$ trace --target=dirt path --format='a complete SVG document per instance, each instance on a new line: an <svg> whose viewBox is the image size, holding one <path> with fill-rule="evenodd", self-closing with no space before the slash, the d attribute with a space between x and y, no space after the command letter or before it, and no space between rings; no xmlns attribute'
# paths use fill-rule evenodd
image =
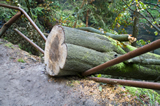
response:
<svg viewBox="0 0 160 106"><path fill-rule="evenodd" d="M89 81L84 79L78 79L75 77L55 78L49 77L49 76L45 74L44 64L42 63L40 58L35 56L31 55L28 53L19 49L18 46L12 44L1 39L0 40L0 106L110 106L115 106L119 105L122 106L127 106L136 105L140 103L136 101L134 97L129 97L124 95L129 95L128 93L124 92L125 90L117 86L104 85L100 85L100 84L93 81Z"/></svg>
<svg viewBox="0 0 160 106"><path fill-rule="evenodd" d="M0 40L1 44L0 45L0 106L76 106L84 106L82 105L91 106L96 106L100 105L96 103L89 99L81 98L79 94L77 92L73 92L73 87L69 86L66 85L64 81L54 82L56 81L47 81L50 80L48 76L44 74L44 64L37 62L35 62L35 59L29 57L27 53L23 54L23 57L22 54L19 49L18 49L12 45L12 46L2 40ZM18 62L18 58L22 59L25 58L26 56L26 62L24 63ZM27 63L27 59L30 59L31 61Z"/></svg>

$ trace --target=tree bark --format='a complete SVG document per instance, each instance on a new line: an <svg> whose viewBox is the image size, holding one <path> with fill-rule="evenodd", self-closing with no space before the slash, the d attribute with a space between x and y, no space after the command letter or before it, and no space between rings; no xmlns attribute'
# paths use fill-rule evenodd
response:
<svg viewBox="0 0 160 106"><path fill-rule="evenodd" d="M89 19L88 21L89 17L89 10L88 8L86 15L86 27L88 27L88 23Z"/></svg>
<svg viewBox="0 0 160 106"><path fill-rule="evenodd" d="M139 19L139 15L136 9L135 11L135 16L133 28L132 36L136 38L137 38L138 33L138 29ZM133 41L132 46L135 46L136 48L136 42L134 42Z"/></svg>
<svg viewBox="0 0 160 106"><path fill-rule="evenodd" d="M75 75L80 74L84 72L89 69L106 62L114 58L115 58L115 54L122 55L126 53L135 49L137 48L135 48L129 45L128 44L125 48L121 48L118 44L117 46L117 41L109 37L102 35L88 32L72 28L65 27L59 26L55 25L57 26L54 26L47 39L45 46L45 57L46 71L52 76L56 76ZM157 78L160 74L160 66L158 65L142 65L138 64L121 62L122 63L117 64L99 72L98 73L106 74L116 76L128 77L132 78L145 79L153 80ZM149 53L147 53L140 56L146 59L160 59L160 56L155 54Z"/></svg>
<svg viewBox="0 0 160 106"><path fill-rule="evenodd" d="M130 41L132 43L136 41L136 38L129 36L129 34L122 34L116 35L111 33L105 32L107 33L103 33L99 30L91 27L79 27L81 28L77 28L85 31L87 31L95 33L104 35L112 38L119 41Z"/></svg>
<svg viewBox="0 0 160 106"><path fill-rule="evenodd" d="M148 65L146 64L151 65L160 65L160 60L156 59L145 59L144 57L138 56L136 57L135 57L126 61L123 62L127 64L134 63L134 64L137 63L135 64ZM116 58L122 55L119 55L115 54L114 57Z"/></svg>

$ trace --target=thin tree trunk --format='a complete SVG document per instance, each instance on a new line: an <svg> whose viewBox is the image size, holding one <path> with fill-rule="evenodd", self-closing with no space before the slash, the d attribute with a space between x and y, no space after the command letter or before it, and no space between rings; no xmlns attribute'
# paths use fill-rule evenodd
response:
<svg viewBox="0 0 160 106"><path fill-rule="evenodd" d="M135 16L133 28L132 37L137 38L138 33L138 29L139 25L138 27L139 23L139 14L137 13L137 9L135 12ZM136 42L134 42L133 41L132 46L136 46Z"/></svg>
<svg viewBox="0 0 160 106"><path fill-rule="evenodd" d="M88 27L88 23L89 19L88 21L89 17L89 9L87 10L86 19L86 27Z"/></svg>

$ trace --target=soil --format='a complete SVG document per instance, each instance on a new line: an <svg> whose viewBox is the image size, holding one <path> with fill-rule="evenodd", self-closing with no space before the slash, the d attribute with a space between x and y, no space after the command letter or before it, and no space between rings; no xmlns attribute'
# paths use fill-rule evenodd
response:
<svg viewBox="0 0 160 106"><path fill-rule="evenodd" d="M18 48L18 46L10 43L0 38L0 106L118 106L116 105L123 106L140 105L141 103L137 100L135 96L133 96L127 92L123 86L115 85L111 85L96 83L96 82L74 76L60 78L56 78L48 76L45 71L45 66L43 63L43 58L38 57L30 54Z"/></svg>

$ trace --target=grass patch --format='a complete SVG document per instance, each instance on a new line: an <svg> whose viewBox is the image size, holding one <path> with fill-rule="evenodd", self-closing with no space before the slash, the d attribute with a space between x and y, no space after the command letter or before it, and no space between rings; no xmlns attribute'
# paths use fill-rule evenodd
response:
<svg viewBox="0 0 160 106"><path fill-rule="evenodd" d="M152 106L155 106L157 101L160 105L160 93L159 95L156 91L149 89L141 88L133 87L125 86L128 91L135 96L137 96L137 98L142 104L147 105L144 103L148 103Z"/></svg>
<svg viewBox="0 0 160 106"><path fill-rule="evenodd" d="M21 58L17 60L18 62L25 63L25 60Z"/></svg>
<svg viewBox="0 0 160 106"><path fill-rule="evenodd" d="M12 49L14 48L13 44L9 43L6 43L5 46L9 48L13 48Z"/></svg>

